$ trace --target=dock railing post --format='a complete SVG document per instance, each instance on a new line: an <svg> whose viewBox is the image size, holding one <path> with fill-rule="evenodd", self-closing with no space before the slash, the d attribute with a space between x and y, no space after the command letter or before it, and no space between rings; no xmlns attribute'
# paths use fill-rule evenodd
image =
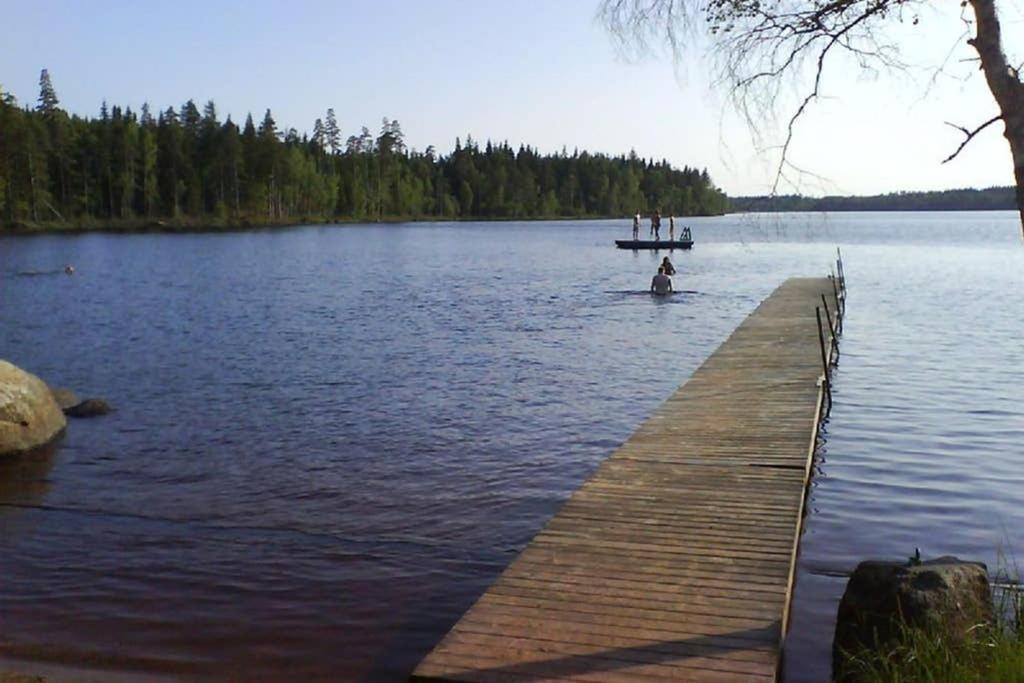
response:
<svg viewBox="0 0 1024 683"><path fill-rule="evenodd" d="M840 290L844 300L845 300L846 294L845 275L840 248L837 245L837 267L839 279Z"/></svg>
<svg viewBox="0 0 1024 683"><path fill-rule="evenodd" d="M826 300L825 294L821 294L821 298L828 325L830 336L830 347L836 356L832 360L833 363L837 362L837 358L839 353L839 348L836 328L833 324L832 318ZM839 314L837 309L837 323Z"/></svg>
<svg viewBox="0 0 1024 683"><path fill-rule="evenodd" d="M834 297L836 304L836 330L840 335L842 332L842 326L845 309L845 301L841 301L836 282L836 278L832 277L832 282Z"/></svg>
<svg viewBox="0 0 1024 683"><path fill-rule="evenodd" d="M826 416L830 413L832 401L829 377L829 367L825 347L820 308L816 306L816 317L823 371L823 376L822 380L828 397L828 407L826 411Z"/></svg>

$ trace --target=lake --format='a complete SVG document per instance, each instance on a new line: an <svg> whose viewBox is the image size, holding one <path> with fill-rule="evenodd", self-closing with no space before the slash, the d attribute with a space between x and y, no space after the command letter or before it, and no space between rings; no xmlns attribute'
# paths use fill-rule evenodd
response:
<svg viewBox="0 0 1024 683"><path fill-rule="evenodd" d="M986 561L992 570L1024 552L1024 368L1020 361L1024 253L1015 212L746 215L680 220L694 229L695 249L671 254L682 293L661 301L644 294L663 253L616 251L611 240L630 236L629 220L324 226L218 234L62 235L0 238L0 357L84 396L102 396L117 408L109 417L73 422L57 449L0 463L0 657L0 668L108 680L402 680L592 471L787 277L827 275L841 246L850 294L831 414L808 505L786 662L787 682L826 680L835 609L849 573L861 558L951 554Z"/></svg>

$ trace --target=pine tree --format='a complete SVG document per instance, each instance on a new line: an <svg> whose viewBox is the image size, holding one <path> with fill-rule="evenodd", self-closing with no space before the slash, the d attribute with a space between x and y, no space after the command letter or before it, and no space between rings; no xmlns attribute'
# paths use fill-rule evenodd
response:
<svg viewBox="0 0 1024 683"><path fill-rule="evenodd" d="M325 146L325 129L321 119L317 118L315 121L313 130L312 141L315 149L318 153L323 151Z"/></svg>
<svg viewBox="0 0 1024 683"><path fill-rule="evenodd" d="M204 105L203 114L199 127L196 165L201 185L201 192L204 202L203 210L208 213L217 211L219 205L223 205L225 198L225 180L223 164L219 147L220 124L218 120L215 103L211 100ZM224 219L221 214L218 219Z"/></svg>
<svg viewBox="0 0 1024 683"><path fill-rule="evenodd" d="M0 217L7 223L13 223L15 211L14 204L16 193L14 186L15 179L14 156L14 150L21 114L14 97L0 88Z"/></svg>
<svg viewBox="0 0 1024 683"><path fill-rule="evenodd" d="M59 207L67 212L70 191L68 186L69 162L67 153L69 120L66 114L58 108L59 101L47 70L42 69L39 80L40 92L36 111L41 114L46 125L38 140L42 143L45 154L45 162L48 169L51 194ZM64 217L52 204L46 207L62 221Z"/></svg>
<svg viewBox="0 0 1024 683"><path fill-rule="evenodd" d="M324 134L326 146L329 148L332 156L336 154L341 146L341 136L340 131L333 108L328 108L326 115L326 119L324 125Z"/></svg>
<svg viewBox="0 0 1024 683"><path fill-rule="evenodd" d="M238 127L231 120L230 115L222 128L221 134L224 166L230 180L229 187L229 196L232 201L233 211L236 216L241 212L241 188L240 183L243 160L241 144Z"/></svg>
<svg viewBox="0 0 1024 683"><path fill-rule="evenodd" d="M57 111L58 107L59 101L52 83L47 69L42 69L39 80L40 92L38 103L37 110L47 116L51 116Z"/></svg>
<svg viewBox="0 0 1024 683"><path fill-rule="evenodd" d="M277 132L276 123L269 108L265 111L265 115L258 132L260 137L264 139L277 139Z"/></svg>
<svg viewBox="0 0 1024 683"><path fill-rule="evenodd" d="M156 170L157 156L157 146L155 134L155 125L146 105L143 106L143 123L139 137L139 169L142 175L141 192L141 211L147 218L151 218L154 214L157 202L159 198Z"/></svg>
<svg viewBox="0 0 1024 683"><path fill-rule="evenodd" d="M271 220L277 219L280 215L281 207L278 177L277 150L280 143L275 121L269 108L267 109L259 130L259 144L256 171L258 176L264 183L266 190L266 217Z"/></svg>
<svg viewBox="0 0 1024 683"><path fill-rule="evenodd" d="M181 213L180 201L184 191L184 183L182 179L183 153L182 129L177 114L173 108L169 108L159 116L157 140L158 149L157 154L158 177L160 185L160 195L165 213L176 219Z"/></svg>

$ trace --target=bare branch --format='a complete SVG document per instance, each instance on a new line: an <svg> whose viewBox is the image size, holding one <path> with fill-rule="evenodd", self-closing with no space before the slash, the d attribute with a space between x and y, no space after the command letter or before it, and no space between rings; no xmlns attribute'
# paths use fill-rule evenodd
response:
<svg viewBox="0 0 1024 683"><path fill-rule="evenodd" d="M882 38L886 23L918 22L917 8L929 4L921 0L601 0L598 16L623 47L645 52L655 43L662 43L678 61L685 49L694 47L699 29L710 39L711 53L716 62L714 84L727 91L735 109L745 121L756 143L764 128L785 130L773 186L775 192L783 178L797 122L820 95L826 62L835 54L847 54L865 72L908 68L900 59L898 43ZM794 109L783 126L778 120L784 88L791 82L800 86Z"/></svg>
<svg viewBox="0 0 1024 683"><path fill-rule="evenodd" d="M964 134L965 138L954 152L940 163L944 164L955 159L966 146L976 135L989 126L998 121L1004 119L1001 114L993 117L976 128L972 131L962 126L947 122L945 124L958 130Z"/></svg>
<svg viewBox="0 0 1024 683"><path fill-rule="evenodd" d="M830 35L830 39L820 52L817 59L813 89L803 100L788 122L786 136L782 149L781 156L773 184L772 193L776 193L783 174L783 170L788 161L788 152L793 138L795 125L802 116L811 102L819 97L822 76L824 71L825 61L829 53L837 44L841 46L844 38L860 24L867 21L875 14L881 11L884 5L880 4L874 8L870 8L843 27L837 32Z"/></svg>

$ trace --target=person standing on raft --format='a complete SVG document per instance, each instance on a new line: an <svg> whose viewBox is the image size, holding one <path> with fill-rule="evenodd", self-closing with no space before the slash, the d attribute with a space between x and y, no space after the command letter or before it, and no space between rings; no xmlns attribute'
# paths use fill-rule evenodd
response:
<svg viewBox="0 0 1024 683"><path fill-rule="evenodd" d="M674 216L670 214L669 219L669 229L670 241L675 241L674 234Z"/></svg>
<svg viewBox="0 0 1024 683"><path fill-rule="evenodd" d="M632 233L634 242L639 240L640 219L641 220L640 212L638 210L633 218L633 229Z"/></svg>
<svg viewBox="0 0 1024 683"><path fill-rule="evenodd" d="M660 241L660 212L656 209L651 217L651 231L654 236L655 241Z"/></svg>

